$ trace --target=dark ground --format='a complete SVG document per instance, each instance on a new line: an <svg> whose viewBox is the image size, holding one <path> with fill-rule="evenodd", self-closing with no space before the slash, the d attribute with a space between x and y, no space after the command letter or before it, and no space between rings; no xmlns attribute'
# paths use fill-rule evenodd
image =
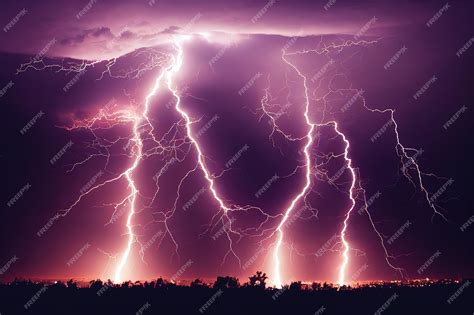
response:
<svg viewBox="0 0 474 315"><path fill-rule="evenodd" d="M196 281L190 286L178 286L161 281L142 284L128 282L120 286L111 284L107 286L100 282L91 282L90 287L80 288L73 282L52 284L43 290L44 284L24 281L17 281L7 285L0 285L0 310L2 315L19 314L184 314L290 314L468 314L473 314L474 305L471 284L472 280L467 280L457 283L448 281L418 285L412 283L408 285L388 284L361 287L353 289L344 288L339 291L327 284L314 284L307 287L296 282L280 291L249 283L242 286L222 278L210 287ZM461 293L448 304L448 300L460 287L464 287ZM28 301L32 301L28 309L24 309Z"/></svg>

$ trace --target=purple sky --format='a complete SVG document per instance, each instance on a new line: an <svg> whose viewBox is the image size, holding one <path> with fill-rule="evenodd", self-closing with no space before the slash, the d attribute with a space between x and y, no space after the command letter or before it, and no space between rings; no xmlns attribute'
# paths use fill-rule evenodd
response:
<svg viewBox="0 0 474 315"><path fill-rule="evenodd" d="M94 134L84 129L73 131L57 128L95 115L108 104L115 109L139 109L166 62L158 66L160 58L174 52L170 41L178 34L210 33L209 41L198 35L183 44L183 66L174 82L182 93L182 106L196 121L192 131L206 130L199 139L212 174L224 173L215 182L225 201L258 206L271 215L280 215L304 182L301 153L305 141L289 141L277 132L271 138L272 126L259 108L266 93L282 132L295 138L305 137L303 81L281 58L283 46L290 52L318 49L354 40L354 35L373 43L288 56L288 60L309 79L310 117L319 124L334 120L350 142L350 154L368 198L381 192L369 209L392 258L388 261L405 269L410 278L472 277L472 228L460 229L473 215L471 187L472 167L468 153L472 131L472 50L455 55L472 37L472 3L456 1L447 9L441 1L378 1L336 2L325 9L326 1L153 1L96 1L72 1L57 4L52 1L17 1L3 4L0 19L6 29L1 33L0 111L4 121L0 156L6 176L2 192L0 268L9 265L0 277L6 281L14 277L111 278L117 261L103 253L120 254L126 243L125 214L106 226L114 211L110 205L128 194L126 182L121 181L105 187L82 200L68 215L56 221L40 238L37 233L59 209L65 209L77 199L81 190L99 171L98 184L112 178L130 166L127 143L133 125L129 122ZM138 243L134 245L124 274L134 280L172 276L192 259L181 279L229 274L244 278L259 269L272 274L271 252L274 240L262 241L281 219L270 219L261 230L253 230L266 219L256 211L232 213L234 227L250 235L242 237L231 236L242 265L250 262L248 268L239 267L237 258L227 254L229 243L226 234L215 237L222 225L214 216L220 213L200 170L191 173L178 190L180 180L196 165L196 151L187 139L169 91L163 89L152 98L150 114L155 136L176 144L172 152L162 152L144 159L134 175L141 194L137 204L141 211L132 220L141 245L147 244L143 263L140 259ZM340 231L349 203L348 194L349 172L342 173L335 188L320 174L312 177L312 191L305 199L314 209L301 211L285 231L282 278L289 280L313 280L336 281L341 255L337 245L319 257L315 254ZM347 234L351 246L348 278L363 269L357 280L400 279L400 275L388 266L380 241L367 216L356 213L363 203L357 200ZM424 150L417 159L423 172L437 174L422 177L431 198L451 177L454 181L436 200L448 221L433 213L419 187L401 174L393 124L376 142L369 139L389 120L389 113L372 113L363 108L364 103L371 108L395 108L400 140L405 146ZM79 75L52 68L15 74L19 67L44 50L44 64L69 66L80 61L58 57L97 59L118 57L111 71L98 80L110 64L105 59ZM321 127L312 149L312 163L323 163L330 152L341 154L344 143L330 127ZM343 165L342 158L335 158L321 167L331 178ZM48 161L71 140L75 144L53 165ZM106 160L93 139L110 144L111 159ZM417 271L438 249L442 254L420 275ZM166 225L160 223L162 212L172 209L176 201L176 212ZM280 176L260 198L254 194L276 174ZM152 177L165 168L156 199L149 203L157 188ZM23 136L20 131L39 111L45 112ZM226 170L226 163L245 146L249 145L231 169ZM433 75L437 79L418 99L413 97ZM6 205L27 183L32 185L12 206ZM86 244L91 244L71 267L66 263ZM364 90L363 97L351 102L346 111L340 111L354 95L354 90ZM467 107L449 128L442 128L463 106ZM69 173L67 167L92 155L88 161ZM441 9L443 14L428 27L426 23ZM406 47L388 69L383 68L402 48ZM402 228L402 234L392 243L387 241ZM174 156L183 161L166 168ZM148 69L136 76L135 68ZM216 225L206 233L209 221ZM248 89L239 92L254 77ZM16 255L19 261L7 264ZM185 206L196 195L196 202ZM265 250L259 251L260 240Z"/></svg>

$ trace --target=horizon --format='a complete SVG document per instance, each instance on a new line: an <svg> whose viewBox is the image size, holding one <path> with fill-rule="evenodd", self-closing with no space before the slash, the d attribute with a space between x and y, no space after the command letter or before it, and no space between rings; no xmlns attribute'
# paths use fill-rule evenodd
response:
<svg viewBox="0 0 474 315"><path fill-rule="evenodd" d="M163 0L138 3L119 0L114 3L76 0L61 4L23 0L5 5L0 17L4 22L0 63L0 109L4 122L4 141L0 154L6 174L0 243L0 281L17 277L111 279L118 283L125 279L155 279L157 274L170 279L214 278L220 274L230 274L245 280L257 270L266 270L269 284L277 286L307 278L342 285L355 281L421 279L460 279L473 277L472 256L471 158L458 150L470 146L472 111L467 110L474 96L471 88L472 38L468 24L473 3L464 0L450 6L440 1L384 3L344 3L297 0L291 5L282 1L236 1L228 2L179 0L176 6Z"/></svg>

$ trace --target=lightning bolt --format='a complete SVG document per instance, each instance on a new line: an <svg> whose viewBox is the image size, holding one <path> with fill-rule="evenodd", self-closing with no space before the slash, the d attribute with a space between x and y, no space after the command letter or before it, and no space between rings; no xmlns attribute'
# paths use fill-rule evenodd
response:
<svg viewBox="0 0 474 315"><path fill-rule="evenodd" d="M288 219L291 213L300 199L304 196L311 184L311 157L309 151L309 149L313 142L313 138L312 134L315 128L315 124L310 121L309 114L309 100L307 82L306 77L299 71L297 67L290 63L283 54L282 59L291 67L292 67L303 80L305 99L306 102L304 115L308 130L306 136L307 140L304 149L306 171L305 176L305 183L302 189L290 203L289 207L284 211L284 215L276 230L278 234L276 244L273 252L274 268L275 275L274 276L274 285L279 288L282 288L282 283L280 271L281 266L279 255L280 248L283 240L283 232L282 228Z"/></svg>
<svg viewBox="0 0 474 315"><path fill-rule="evenodd" d="M303 81L305 100L305 108L304 117L309 128L305 137L307 140L303 150L304 156L305 179L304 186L291 202L289 207L285 209L283 218L276 230L278 234L273 254L275 279L274 283L276 287L281 287L282 283L280 271L282 265L279 253L284 237L283 228L290 214L301 199L305 198L309 190L313 168L311 166L311 156L308 150L313 143L312 135L315 128L326 126L331 126L344 143L344 154L336 154L332 153L324 156L328 160L334 157L343 156L346 168L350 171L351 179L348 194L350 205L345 213L342 228L339 234L342 245L342 260L338 268L338 285L341 286L347 283L346 272L349 262L349 254L351 250L361 251L351 247L346 235L348 230L350 217L355 207L357 198L361 194L365 206L364 209L374 230L380 239L380 243L384 251L387 264L393 269L399 272L402 278L406 278L406 272L403 268L395 267L391 261L397 257L390 255L385 245L383 236L378 230L368 209L368 204L365 190L357 179L359 171L355 168L349 155L350 143L345 134L341 132L336 121L331 121L320 123L311 123L308 114L310 103L307 81L307 77L293 64L288 60L288 56L311 54L326 55L331 63L335 61L329 54L335 51L336 55L344 49L351 46L367 45L376 44L378 40L370 41L362 40L358 41L344 40L340 43L322 44L323 48L282 53L282 60L294 70ZM405 147L401 142L397 122L394 116L395 110L391 108L385 109L374 109L367 106L365 98L355 89L350 88L346 90L359 95L365 109L373 113L389 113L396 137L395 151L400 158L403 174L414 187L419 187L434 215L438 215L447 220L443 213L438 210L438 206L429 198L430 194L424 185L424 176L446 179L431 173L424 173L410 152L416 154L419 150ZM270 96L267 89L262 102L261 110L269 117L273 127L270 137L276 132L281 134L289 141L302 140L302 138L293 138L286 134L277 126L275 116L278 118L282 114L273 112L267 109ZM333 93L340 93L345 91L340 89L329 92L321 98L316 98L315 102L322 101L322 111L321 120L325 121L326 109L326 97ZM321 165L315 165L314 170L328 180L326 172L317 168ZM414 170L417 180L416 184L408 170ZM339 190L335 183L331 184ZM296 251L292 245L291 249Z"/></svg>
<svg viewBox="0 0 474 315"><path fill-rule="evenodd" d="M338 126L336 122L332 122L334 129L339 136L341 136L345 144L344 154L344 158L348 168L351 174L351 184L349 190L349 197L351 201L351 205L345 216L342 229L340 233L341 240L343 244L343 260L340 267L339 274L338 284L341 286L345 284L345 273L347 266L349 262L349 253L350 247L348 242L345 237L346 232L348 227L348 221L356 203L354 195L354 191L356 183L356 174L355 170L352 165L352 161L349 157L350 144L346 137L343 133L339 131Z"/></svg>
<svg viewBox="0 0 474 315"><path fill-rule="evenodd" d="M120 254L108 256L118 260L114 274L114 282L121 282L134 242L142 245L140 252L143 261L143 245L138 241L139 236L135 231L133 221L135 215L140 212L137 202L140 192L135 179L135 172L146 157L174 152L175 156L167 162L162 170L175 160L181 161L176 153L181 146L188 145L193 148L197 156L195 167L187 172L180 182L173 208L167 211L153 213L161 218L148 223L163 223L167 231L161 237L169 235L178 255L178 246L168 226L168 220L175 212L181 186L191 173L199 169L204 176L210 195L219 207L210 224L209 230L219 222L228 228L224 229L230 247L223 258L222 264L229 255L233 255L241 267L241 260L234 248L234 237L240 238L245 235L260 236L269 234L264 240L276 237L271 254L274 274L272 281L276 287L282 287L283 281L281 271L283 266L280 256L281 248L284 243L284 231L289 219L297 204L303 201L308 206L306 198L312 191L312 176L321 176L327 179L327 172L320 169L321 164L312 165L310 148L317 144L315 141L317 128L331 127L344 144L343 154L332 153L322 156L328 160L334 157L342 157L351 177L351 184L348 190L350 205L345 212L342 228L339 233L342 260L338 268L338 286L346 284L346 273L350 260L350 252L358 250L350 246L347 236L350 218L359 196L362 195L368 217L373 228L380 240L388 265L401 273L403 278L404 269L394 266L390 261L396 257L390 255L385 246L383 236L378 230L369 211L365 191L361 185L359 172L350 157L350 142L335 120L325 122L326 108L326 98L330 93L359 92L354 89L332 91L314 101L323 103L320 124L309 118L312 100L307 76L287 58L290 56L312 54L329 56L334 51L338 52L347 47L372 44L378 41L346 41L325 45L321 48L288 53L282 51L282 60L301 79L304 90L304 118L307 132L300 139L284 133L275 120L285 113L286 106L277 113L269 109L271 97L268 87L261 101L264 115L268 116L273 127L269 138L276 132L284 136L287 141L305 141L303 149L304 160L302 165L297 166L292 175L299 169L304 169L304 180L299 190L280 214L271 215L259 208L251 205L239 205L225 201L216 187L216 180L221 176L213 174L206 164L207 159L193 130L193 124L197 121L182 106L182 91L177 88L176 76L181 71L184 60L183 43L195 35L173 36L172 44L175 53L163 53L151 48L135 53L135 57L146 53L151 61L134 69L113 73L118 58L105 60L105 69L98 80L107 75L113 78L138 79L144 72L161 69L145 99L143 105L124 109L118 109L107 107L91 118L80 120L74 120L72 127L63 127L68 130L86 129L95 136L91 147L97 149L97 152L74 164L68 171L72 171L95 157L106 157L105 170L111 156L110 147L124 140L128 141L132 163L123 172L88 189L84 192L68 207L59 211L52 219L66 216L83 199L104 186L120 180L125 180L129 193L116 203L106 205L115 207L111 223L122 208L127 210L126 228L127 232L127 242L124 250ZM424 177L436 175L429 173L424 173L411 153L418 151L404 146L401 141L394 109L373 109L367 106L364 96L360 96L365 110L381 114L389 113L396 136L395 150L402 164L409 162L402 172L409 182L420 189L434 213L446 219L435 203L429 197L429 193L424 184ZM181 118L180 122L175 123L161 139L157 139L154 134L154 128L149 113L152 101L163 86L172 94L174 101L174 108ZM56 72L79 73L89 68L101 65L104 61L84 61L78 64L61 65L47 64L41 59L21 65L18 74L29 69L38 70L50 69ZM235 219L230 216L237 211L256 211L264 217L259 226L251 229L235 230L232 225ZM95 132L124 124L131 124L131 136L108 140L102 139ZM186 139L177 138L177 129L184 126ZM272 219L279 219L279 223L270 228L263 228ZM148 206L154 202L159 190L158 182L162 172L156 179L157 189ZM408 170L414 170L417 179L416 183ZM154 145L149 149L144 145L149 141ZM331 184L338 189L337 185Z"/></svg>
<svg viewBox="0 0 474 315"><path fill-rule="evenodd" d="M141 137L139 129L144 120L151 126L150 120L148 116L150 101L158 90L165 72L161 72L156 81L151 91L146 97L143 111L140 116L135 119L133 126L133 132L134 136L132 140L135 144L136 152L134 161L131 167L127 169L124 173L132 193L128 197L130 204L130 210L127 219L126 225L129 237L126 248L122 255L119 263L115 271L114 281L117 283L121 282L122 276L122 271L130 254L131 249L136 237L133 232L132 223L132 219L135 213L136 204L136 199L138 191L132 176L135 169L136 169L143 157L143 141Z"/></svg>

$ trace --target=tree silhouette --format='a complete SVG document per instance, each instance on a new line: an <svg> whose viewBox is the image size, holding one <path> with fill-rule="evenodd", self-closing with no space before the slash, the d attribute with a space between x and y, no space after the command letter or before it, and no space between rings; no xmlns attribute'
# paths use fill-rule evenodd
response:
<svg viewBox="0 0 474 315"><path fill-rule="evenodd" d="M216 280L213 285L213 288L218 289L237 288L239 287L239 282L237 278L236 277L226 276L218 276Z"/></svg>
<svg viewBox="0 0 474 315"><path fill-rule="evenodd" d="M190 286L193 288L201 287L205 287L205 285L201 279L197 278L191 282Z"/></svg>
<svg viewBox="0 0 474 315"><path fill-rule="evenodd" d="M94 290L95 291L96 291L100 290L103 286L103 282L101 280L97 279L98 280L92 280L88 283L90 284L90 288Z"/></svg>
<svg viewBox="0 0 474 315"><path fill-rule="evenodd" d="M71 279L67 281L67 287L71 289L77 289L78 287L76 282L72 279Z"/></svg>
<svg viewBox="0 0 474 315"><path fill-rule="evenodd" d="M155 288L164 288L166 285L166 281L161 277L157 279L155 284Z"/></svg>
<svg viewBox="0 0 474 315"><path fill-rule="evenodd" d="M265 288L266 286L266 281L268 278L266 274L261 271L257 271L256 274L250 277L249 278L249 285L253 287Z"/></svg>
<svg viewBox="0 0 474 315"><path fill-rule="evenodd" d="M290 285L289 289L292 291L301 291L302 287L302 285L301 281L296 281L298 282L292 282Z"/></svg>
<svg viewBox="0 0 474 315"><path fill-rule="evenodd" d="M311 285L311 287L313 291L317 291L321 289L321 284L317 282L313 282Z"/></svg>

